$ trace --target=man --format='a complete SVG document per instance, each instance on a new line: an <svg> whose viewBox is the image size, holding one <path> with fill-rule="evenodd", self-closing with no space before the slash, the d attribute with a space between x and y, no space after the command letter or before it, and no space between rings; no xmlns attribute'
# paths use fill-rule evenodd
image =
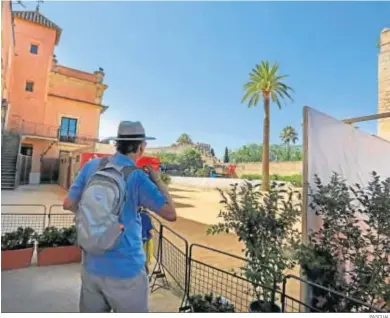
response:
<svg viewBox="0 0 390 318"><path fill-rule="evenodd" d="M121 312L148 312L148 280L145 270L145 255L143 248L141 222L137 207L142 206L153 211L163 218L172 222L176 220L176 211L171 197L165 185L161 180L158 172L149 167L146 172L140 169L133 170L127 178L127 198L125 202L123 211L119 219L122 234L117 245L113 248L99 255L84 252L82 273L81 278L82 282L80 298L80 312ZM144 129L140 122L130 122L126 121L120 123L117 138L113 138L116 142L116 154L109 158L112 163L121 166L135 166L135 161L143 155L146 145L146 140L150 140L155 138L146 137ZM85 164L69 190L68 195L63 204L63 208L77 213L78 205L85 187L89 180L99 168L101 159L95 159Z"/></svg>

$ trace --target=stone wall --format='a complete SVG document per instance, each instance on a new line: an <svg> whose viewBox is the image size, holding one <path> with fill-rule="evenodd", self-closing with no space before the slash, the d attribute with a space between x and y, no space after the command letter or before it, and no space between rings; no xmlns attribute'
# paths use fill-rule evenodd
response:
<svg viewBox="0 0 390 318"><path fill-rule="evenodd" d="M181 153L186 149L192 147L189 145L181 145L183 146L179 146L161 147L154 147L146 148L146 154L159 153L159 152L174 153Z"/></svg>
<svg viewBox="0 0 390 318"><path fill-rule="evenodd" d="M286 176L298 174L302 174L302 162L299 161L295 162L270 162L270 174L276 174ZM262 167L260 162L253 162L249 163L241 163L237 164L236 172L238 177L240 177L244 174L261 174ZM176 153L180 153L192 146L176 146L174 147L165 147L147 148L146 154L149 154L161 152ZM211 160L206 160L206 163L210 165L212 164ZM202 157L203 160L210 159L203 156Z"/></svg>
<svg viewBox="0 0 390 318"><path fill-rule="evenodd" d="M299 174L302 174L302 164L301 160L296 162L270 162L270 174L277 174L283 176L287 176ZM262 174L262 167L261 162L254 162L252 163L243 163L237 164L236 173L240 177L244 174Z"/></svg>
<svg viewBox="0 0 390 318"><path fill-rule="evenodd" d="M378 101L378 113L390 111L390 29L388 28L381 31L380 44L380 50L378 62L378 94L379 92ZM385 139L390 141L390 118L378 120L378 136Z"/></svg>

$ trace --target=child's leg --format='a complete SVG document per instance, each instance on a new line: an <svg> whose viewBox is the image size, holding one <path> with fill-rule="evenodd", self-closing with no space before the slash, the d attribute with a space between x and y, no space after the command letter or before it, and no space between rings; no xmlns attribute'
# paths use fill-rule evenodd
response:
<svg viewBox="0 0 390 318"><path fill-rule="evenodd" d="M145 241L143 245L145 256L146 261L145 262L145 270L147 275L149 274L149 270L148 265L149 261L149 257L148 253L149 255L148 241Z"/></svg>

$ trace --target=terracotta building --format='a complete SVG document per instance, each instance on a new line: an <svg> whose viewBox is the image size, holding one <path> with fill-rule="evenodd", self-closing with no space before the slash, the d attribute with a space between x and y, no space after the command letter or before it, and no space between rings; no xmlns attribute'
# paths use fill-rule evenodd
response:
<svg viewBox="0 0 390 318"><path fill-rule="evenodd" d="M1 30L2 28L1 37L1 94L2 98L1 111L1 124L3 129L6 120L8 104L10 103L9 94L11 80L12 70L12 64L14 53L15 38L13 25L12 10L12 5L11 1L1 1L1 12L2 17Z"/></svg>
<svg viewBox="0 0 390 318"><path fill-rule="evenodd" d="M55 47L60 44L62 29L37 10L35 11L13 11L15 43L9 94L10 104L5 121L5 128L7 132L20 138L20 145L18 153L31 159L29 165L20 168L20 158L17 162L16 180L21 179L21 183L30 183L35 184L45 181L53 181L58 174L59 158L60 154L77 150L84 147L93 145L97 140L100 116L108 108L102 104L103 94L107 87L103 82L104 76L103 68L91 73L78 70L58 64L54 52Z"/></svg>

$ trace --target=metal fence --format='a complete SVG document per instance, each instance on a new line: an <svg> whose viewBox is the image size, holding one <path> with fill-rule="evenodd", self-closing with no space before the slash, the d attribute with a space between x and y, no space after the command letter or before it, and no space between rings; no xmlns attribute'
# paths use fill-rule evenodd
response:
<svg viewBox="0 0 390 318"><path fill-rule="evenodd" d="M294 275L286 275L283 280L282 297L282 312L304 312L321 313L328 312L326 313L337 312L343 313L354 312L359 313L366 312L383 312L381 309L369 304L353 298L337 291L331 289L303 279ZM293 297L288 293L286 288L289 282L299 283L305 286L310 291L311 297L305 303L295 297Z"/></svg>
<svg viewBox="0 0 390 318"><path fill-rule="evenodd" d="M184 306L179 310L185 312L190 310L189 301L190 297L198 294L202 295L211 293L216 296L221 296L227 300L230 304L234 305L235 312L248 312L249 305L254 300L255 289L260 292L261 287L268 292L275 290L279 306L281 307L281 291L276 289L275 285L272 290L265 287L254 284L242 275L241 268L247 263L247 259L209 247L193 243L190 247L188 267L188 283L183 302ZM204 260L214 260L213 264ZM199 258L204 258L200 260L194 255L199 254ZM236 264L232 267L227 264Z"/></svg>
<svg viewBox="0 0 390 318"><path fill-rule="evenodd" d="M75 215L71 212L67 212L63 211L62 206L63 205L54 205L50 206L49 211L47 225L49 227L65 228L74 225L74 217Z"/></svg>
<svg viewBox="0 0 390 318"><path fill-rule="evenodd" d="M38 233L42 233L46 226L46 222L47 210L46 206L38 204L29 204L31 205L23 204L18 205L16 204L2 204L1 223L1 230L2 234L9 232L16 231L18 227L29 227L33 229Z"/></svg>
<svg viewBox="0 0 390 318"><path fill-rule="evenodd" d="M188 301L191 296L198 294L207 294L212 293L216 296L221 296L234 305L236 312L247 312L250 304L254 298L254 288L261 287L254 284L238 271L247 263L247 259L209 247L197 244L189 245L187 240L164 224L157 218L152 216L154 248L153 253L156 262L150 274L151 292L161 288L170 288L166 275L166 272L184 293L179 310L183 312L191 309ZM293 275L285 275L282 286L273 286L276 294L276 304L280 306L282 312L383 312L382 310L338 292L303 279ZM59 228L68 227L74 224L74 214L62 211L62 205L51 205L48 214L46 206L37 204L26 205L2 204L2 211L5 207L9 211L1 214L1 228L2 234L13 231L20 227L31 227L38 233L42 233L45 228L51 226ZM320 306L314 297L305 302L288 293L287 286L292 282L307 285L312 295L319 295L333 303ZM163 282L162 286L159 282L160 278ZM219 262L215 261L218 255Z"/></svg>
<svg viewBox="0 0 390 318"><path fill-rule="evenodd" d="M189 245L187 240L173 230L161 223L157 218L152 216L152 221L153 227L152 234L154 242L154 256L156 260L156 263L151 274L151 290L154 291L161 287L168 288L169 284L166 275L167 273L182 291L185 291L187 284L188 274L187 276L188 260L188 247ZM158 279L162 279L163 283L162 285L157 282Z"/></svg>

